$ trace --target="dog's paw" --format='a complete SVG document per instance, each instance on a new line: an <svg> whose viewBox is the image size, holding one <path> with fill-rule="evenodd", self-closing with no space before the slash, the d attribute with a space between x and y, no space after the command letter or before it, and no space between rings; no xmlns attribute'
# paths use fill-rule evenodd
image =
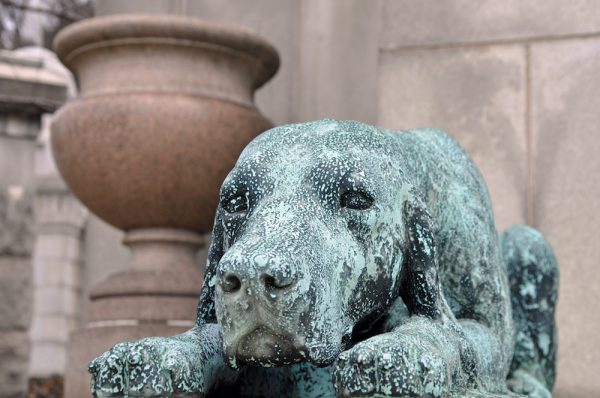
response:
<svg viewBox="0 0 600 398"><path fill-rule="evenodd" d="M446 388L449 384L449 371L437 349L425 339L414 336L400 336L392 334L387 334L374 337L358 344L350 350L344 352L340 355L334 370L334 380L339 397L364 397L375 396L398 397L442 397L446 392Z"/></svg>
<svg viewBox="0 0 600 398"><path fill-rule="evenodd" d="M190 341L172 338L147 338L134 343L120 343L94 360L89 364L88 369L92 376L92 393L97 397L116 397L129 396L152 397L184 397L188 396L202 397L204 392L203 367L203 362L198 348Z"/></svg>

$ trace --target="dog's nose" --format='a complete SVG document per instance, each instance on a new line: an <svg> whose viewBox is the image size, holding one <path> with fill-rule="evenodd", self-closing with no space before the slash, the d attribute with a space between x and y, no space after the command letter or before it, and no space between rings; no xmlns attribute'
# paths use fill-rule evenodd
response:
<svg viewBox="0 0 600 398"><path fill-rule="evenodd" d="M221 277L221 286L223 291L227 293L233 293L240 290L242 284L241 280L239 276L231 272L225 272Z"/></svg>
<svg viewBox="0 0 600 398"><path fill-rule="evenodd" d="M288 288L294 284L295 280L294 276L286 276L282 273L272 272L266 272L261 275L261 281L266 290L270 291Z"/></svg>
<svg viewBox="0 0 600 398"><path fill-rule="evenodd" d="M281 261L273 261L263 262L261 258L258 258L255 264L249 264L245 262L229 261L223 261L219 267L218 277L221 288L224 293L234 293L245 288L258 289L270 294L293 286L297 280L297 273L287 264Z"/></svg>

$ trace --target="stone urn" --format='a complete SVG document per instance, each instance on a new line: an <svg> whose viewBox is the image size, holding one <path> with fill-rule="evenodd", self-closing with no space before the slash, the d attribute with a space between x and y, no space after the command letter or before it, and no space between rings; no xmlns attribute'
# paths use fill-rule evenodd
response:
<svg viewBox="0 0 600 398"><path fill-rule="evenodd" d="M118 341L153 335L175 334L193 324L202 276L195 264L195 254L204 242L201 234L211 231L220 185L247 142L272 125L256 108L253 99L254 91L270 79L278 69L279 61L276 50L262 38L248 31L188 17L160 15L119 15L85 20L67 27L56 38L54 48L61 61L73 72L79 82L80 96L57 112L52 127L52 146L58 169L76 196L98 216L126 233L124 241L132 251L132 262L129 270L113 276L92 289L87 328L73 333L69 350L70 368L66 376L66 397L80 397L89 392L89 379L85 373L85 363Z"/></svg>

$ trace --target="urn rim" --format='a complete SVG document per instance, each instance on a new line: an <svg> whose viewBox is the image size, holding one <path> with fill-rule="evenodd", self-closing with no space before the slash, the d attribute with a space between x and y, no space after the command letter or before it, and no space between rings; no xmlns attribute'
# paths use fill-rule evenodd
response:
<svg viewBox="0 0 600 398"><path fill-rule="evenodd" d="M211 22L196 17L173 15L123 14L90 18L80 21L68 26L59 32L53 43L54 50L63 64L73 71L74 55L87 50L91 50L104 43L116 42L125 39L132 43L138 40L142 43L146 43L154 38L158 40L170 39L207 44L213 47L220 47L227 52L237 52L242 56L254 58L259 66L254 77L254 89L259 88L273 77L279 68L280 62L277 50L263 37L243 27L219 22Z"/></svg>

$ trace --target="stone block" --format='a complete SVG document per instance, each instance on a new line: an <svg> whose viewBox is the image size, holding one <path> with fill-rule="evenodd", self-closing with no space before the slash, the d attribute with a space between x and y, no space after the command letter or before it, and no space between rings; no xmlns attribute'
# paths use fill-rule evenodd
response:
<svg viewBox="0 0 600 398"><path fill-rule="evenodd" d="M42 262L51 261L68 261L75 262L80 260L80 242L78 237L57 233L45 233L39 237L35 244L36 245L35 250L36 259Z"/></svg>
<svg viewBox="0 0 600 398"><path fill-rule="evenodd" d="M5 398L21 397L25 396L27 388L28 341L26 332L16 331L4 331L0 330L0 397Z"/></svg>
<svg viewBox="0 0 600 398"><path fill-rule="evenodd" d="M54 260L56 259L44 261L34 255L34 260L37 264L34 268L34 285L39 287L58 286L63 286L71 288L79 288L80 284L80 274L82 265L77 262L73 262Z"/></svg>
<svg viewBox="0 0 600 398"><path fill-rule="evenodd" d="M479 42L504 41L596 33L600 32L600 9L596 0L574 0L570 1L554 0L505 0L501 1L489 0L448 0L444 1L432 0L385 0L383 6L380 44L384 49L421 46L433 46L457 43L461 44Z"/></svg>
<svg viewBox="0 0 600 398"><path fill-rule="evenodd" d="M40 284L35 289L33 302L36 316L45 315L58 315L62 313L64 304L63 291L62 287L55 285L45 285Z"/></svg>
<svg viewBox="0 0 600 398"><path fill-rule="evenodd" d="M56 316L75 317L78 311L79 297L79 291L67 286L55 286L41 286L37 287L34 296L35 313L40 316Z"/></svg>
<svg viewBox="0 0 600 398"><path fill-rule="evenodd" d="M35 150L35 141L31 140L9 138L1 136L6 133L0 130L0 186L3 191L10 186L22 186L27 187L32 185L34 180L33 169ZM0 115L0 129L2 123L3 117Z"/></svg>
<svg viewBox="0 0 600 398"><path fill-rule="evenodd" d="M37 377L56 375L63 375L66 370L66 344L61 342L46 341L32 345L31 349L29 370L31 374Z"/></svg>
<svg viewBox="0 0 600 398"><path fill-rule="evenodd" d="M394 129L408 129L422 127L435 127L445 130L458 140L479 167L488 185L496 215L497 227L501 230L511 225L526 222L526 195L527 179L525 105L525 51L521 46L509 45L482 48L460 49L442 49L431 51L410 51L394 53L382 53L380 58L379 103L379 125Z"/></svg>
<svg viewBox="0 0 600 398"><path fill-rule="evenodd" d="M15 330L21 330L25 331L28 327L30 322L32 306L31 289L31 267L29 259L17 257L0 257L0 331Z"/></svg>
<svg viewBox="0 0 600 398"><path fill-rule="evenodd" d="M5 190L7 186L15 185L30 186L33 182L33 168L35 152L35 141L32 139L16 139L8 136L14 134L26 134L24 133L11 131L11 126L17 123L10 122L8 117L0 115L0 187ZM40 128L27 120L22 123L33 129Z"/></svg>
<svg viewBox="0 0 600 398"><path fill-rule="evenodd" d="M560 266L560 288L558 304L559 358L558 380L555 390L557 397L591 397L600 395L600 341L598 334L600 319L597 315L600 304L600 275L598 264L600 249L597 236L600 224L600 185L598 181L600 174L600 142L598 132L600 121L600 38L535 44L531 49L532 126L535 139L535 226L542 231L554 247Z"/></svg>
<svg viewBox="0 0 600 398"><path fill-rule="evenodd" d="M70 330L70 321L67 317L60 315L38 315L31 326L30 332L31 340L36 342L37 345L41 342L47 342L64 343L67 341Z"/></svg>

